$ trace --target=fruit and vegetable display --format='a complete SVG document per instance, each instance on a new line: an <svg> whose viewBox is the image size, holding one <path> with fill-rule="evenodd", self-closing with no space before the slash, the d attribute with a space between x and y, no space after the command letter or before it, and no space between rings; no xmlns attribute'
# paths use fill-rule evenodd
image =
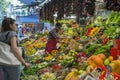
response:
<svg viewBox="0 0 120 80"><path fill-rule="evenodd" d="M86 29L81 28L78 24L73 21L69 20L62 20L58 21L63 23L62 29L63 33L59 35L61 36L65 36L66 38L60 40L60 41L57 46L57 50L53 50L51 53L47 54L44 53L46 43L48 38L44 35L39 35L38 38L34 39L29 39L20 44L22 45L21 46L25 47L27 61L31 62L31 67L27 69L23 69L21 77L22 80L87 80L88 77L91 76L90 79L97 80L119 80L120 78L120 29L120 24L119 26L120 20L120 13L113 11L111 13L106 20L102 21L103 18L100 16L97 17L94 22L89 25L84 28Z"/></svg>

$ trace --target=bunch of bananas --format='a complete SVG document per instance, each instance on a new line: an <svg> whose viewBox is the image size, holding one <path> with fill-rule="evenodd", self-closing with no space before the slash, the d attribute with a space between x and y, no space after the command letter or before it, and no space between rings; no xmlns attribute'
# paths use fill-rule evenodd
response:
<svg viewBox="0 0 120 80"><path fill-rule="evenodd" d="M21 46L26 46L32 44L33 40L29 41L25 41L27 42L21 44Z"/></svg>
<svg viewBox="0 0 120 80"><path fill-rule="evenodd" d="M65 79L66 80L79 80L79 71L76 69L74 70L67 75Z"/></svg>
<svg viewBox="0 0 120 80"><path fill-rule="evenodd" d="M41 48L45 46L45 43L43 42L39 43L41 42L37 43L35 43L34 46L36 48Z"/></svg>

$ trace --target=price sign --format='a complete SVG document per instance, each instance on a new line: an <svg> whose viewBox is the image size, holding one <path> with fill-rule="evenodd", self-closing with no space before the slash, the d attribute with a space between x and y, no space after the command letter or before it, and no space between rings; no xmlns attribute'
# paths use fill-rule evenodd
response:
<svg viewBox="0 0 120 80"><path fill-rule="evenodd" d="M84 79L78 79L81 80L96 80L93 76L92 74L88 73L82 78Z"/></svg>

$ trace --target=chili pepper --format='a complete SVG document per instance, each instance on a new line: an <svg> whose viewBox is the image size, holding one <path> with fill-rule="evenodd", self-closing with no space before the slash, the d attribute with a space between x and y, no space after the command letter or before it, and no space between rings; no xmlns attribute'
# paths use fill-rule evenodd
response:
<svg viewBox="0 0 120 80"><path fill-rule="evenodd" d="M111 39L109 38L105 38L102 42L103 45L107 44L107 42Z"/></svg>
<svg viewBox="0 0 120 80"><path fill-rule="evenodd" d="M92 27L88 29L86 33L86 36L89 36L90 33L93 28L94 27Z"/></svg>

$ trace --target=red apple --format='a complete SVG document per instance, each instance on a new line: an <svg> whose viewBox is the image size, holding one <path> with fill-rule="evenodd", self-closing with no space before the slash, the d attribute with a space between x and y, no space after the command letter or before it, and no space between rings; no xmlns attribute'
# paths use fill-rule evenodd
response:
<svg viewBox="0 0 120 80"><path fill-rule="evenodd" d="M86 53L85 52L81 52L81 56L86 57Z"/></svg>
<svg viewBox="0 0 120 80"><path fill-rule="evenodd" d="M76 58L80 58L81 57L81 53L77 53L79 54L76 54Z"/></svg>

